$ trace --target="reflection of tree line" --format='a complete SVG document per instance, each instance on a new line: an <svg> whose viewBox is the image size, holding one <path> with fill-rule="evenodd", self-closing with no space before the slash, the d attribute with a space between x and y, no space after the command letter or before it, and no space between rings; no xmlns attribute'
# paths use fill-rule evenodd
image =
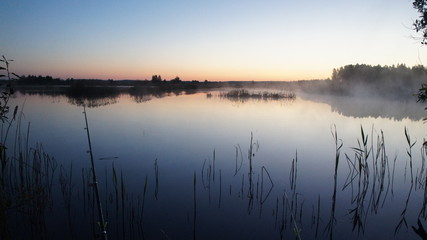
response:
<svg viewBox="0 0 427 240"><path fill-rule="evenodd" d="M408 67L402 64L395 66L380 66L382 65L373 66L365 64L356 64L354 65L347 65L333 70L331 78L326 81L307 81L301 82L300 89L308 91L312 93L323 93L347 96L359 96L380 97L388 99L407 99L409 98L414 99L413 95L417 92L427 75L427 69L420 65L412 67Z"/></svg>
<svg viewBox="0 0 427 240"><path fill-rule="evenodd" d="M377 118L379 117L400 120L407 118L414 120L419 120L425 117L423 112L419 110L422 109L422 105L411 98L407 101L397 100L399 99L389 100L381 98L357 97L351 97L331 95L298 94L301 98L316 102L324 103L330 105L331 111L336 112L344 116L360 118L365 118L370 117Z"/></svg>
<svg viewBox="0 0 427 240"><path fill-rule="evenodd" d="M33 95L52 96L56 97L63 96L67 98L70 104L89 107L98 107L117 103L119 98L123 95L129 95L134 101L139 103L148 101L154 98L160 98L172 95L193 94L197 92L197 89L174 89L169 87L153 86L136 86L132 87L126 86L119 87L109 86L96 86L74 85L67 87L60 86L52 87L41 87L37 88L31 87L20 87L16 90L22 94Z"/></svg>
<svg viewBox="0 0 427 240"><path fill-rule="evenodd" d="M170 87L148 87L150 88L144 87L134 87L130 88L128 93L137 103L144 102L151 100L153 98L161 98L173 95L177 95L176 96L184 94L184 95L188 95L197 93L198 89L183 89L185 88L178 89L174 89Z"/></svg>
<svg viewBox="0 0 427 240"><path fill-rule="evenodd" d="M28 86L36 87L40 94L62 94L70 98L71 103L79 105L85 103L89 106L99 106L114 103L120 94L127 93L138 102L148 101L153 97L161 97L174 94L190 93L202 89L209 89L230 87L239 89L236 93L243 88L248 89L279 89L291 92L298 90L310 93L344 96L378 97L388 99L394 99L415 101L414 95L423 81L427 76L426 69L422 66L408 67L404 65L390 66L374 66L362 64L348 65L333 70L331 78L324 80L313 80L289 82L275 82L271 81L261 82L250 81L230 82L187 81L183 81L177 77L169 81L162 80L160 76L154 75L151 81L147 80L106 80L86 79L82 80L70 79L63 80L49 76L39 76L27 75L11 81L15 88L28 91ZM267 95L263 93L250 95L250 98L269 99L286 98L290 99L295 97L269 93ZM234 101L238 100L245 101L249 95L223 94L222 96Z"/></svg>
<svg viewBox="0 0 427 240"><path fill-rule="evenodd" d="M200 90L212 90L212 88L205 89L201 89L197 87L190 87L195 85L186 83L168 84L161 83L160 85L134 86L103 86L95 85L75 84L71 86L39 87L17 87L19 93L31 95L64 96L68 98L69 103L77 106L98 107L117 103L121 95L129 95L135 102L140 103L149 101L154 98L161 98L173 95L177 96L182 94L187 95L196 93ZM265 91L249 91L245 89L238 89L219 93L217 97L239 102L244 103L251 99L268 101L275 100L294 100L296 95L292 92L276 91L277 92ZM212 97L212 93L207 93L208 98Z"/></svg>
<svg viewBox="0 0 427 240"><path fill-rule="evenodd" d="M16 91L30 95L65 96L71 104L80 106L97 107L117 103L121 95L129 95L136 103L147 102L154 98L161 98L173 95L192 94L197 93L200 89L198 88L188 89L183 87L175 89L173 86L167 84L158 86L125 86L121 87L101 86L81 86L63 87L59 86L53 87L19 87ZM328 95L322 95L304 94L299 94L302 98L331 105L332 111L337 112L345 116L358 117L378 117L391 118L399 120L406 118L417 120L424 118L423 112L418 109L420 109L420 104L413 101L392 101L379 98L369 98L351 97ZM292 101L296 98L294 92L278 91L262 91L251 89L242 89L241 88L223 92L217 95L207 92L207 98L218 97L235 102L244 103L251 102L248 100L256 99L265 101L280 100ZM213 89L202 89L208 91Z"/></svg>

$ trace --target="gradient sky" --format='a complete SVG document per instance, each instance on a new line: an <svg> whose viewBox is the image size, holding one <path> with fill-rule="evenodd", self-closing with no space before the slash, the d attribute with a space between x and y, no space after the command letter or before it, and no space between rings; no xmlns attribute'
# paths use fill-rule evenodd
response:
<svg viewBox="0 0 427 240"><path fill-rule="evenodd" d="M12 70L18 74L49 75L62 78L139 79L151 79L151 75L158 74L167 79L177 76L184 80L208 80L213 81L246 80L268 81L273 80L323 79L331 76L332 69L349 64L363 63L374 65L390 65L403 63L409 66L427 63L427 51L415 37L420 36L412 30L412 23L419 15L412 7L412 0L336 0L328 1L310 0L306 1L296 0L267 1L263 0L124 0L120 1L114 0L1 0L0 5L0 54L15 60L11 66Z"/></svg>

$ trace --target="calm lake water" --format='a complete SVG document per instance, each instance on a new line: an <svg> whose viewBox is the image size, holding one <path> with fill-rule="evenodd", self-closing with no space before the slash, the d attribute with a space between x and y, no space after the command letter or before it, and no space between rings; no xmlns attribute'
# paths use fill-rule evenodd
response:
<svg viewBox="0 0 427 240"><path fill-rule="evenodd" d="M392 101L364 98L351 98L298 94L295 100L242 100L220 98L217 91L156 97L136 98L126 94L105 101L98 107L86 108L102 203L110 239L296 239L420 239L411 226L418 228L417 220L427 227L426 216L423 212L426 174L422 144L427 132L427 127L423 122L424 106L413 101ZM53 202L44 215L45 227L31 231L52 239L91 239L98 231L96 210L90 185L90 162L83 108L65 96L31 95L18 94L10 103L24 109L21 127L24 137L30 122L29 146L42 144L44 151L59 163L54 176L71 179L68 189L70 197L61 190L61 182L54 179ZM20 236L31 236L31 232L23 232L17 227L11 231ZM337 148L341 145L338 166L335 174ZM405 127L410 137L409 145L405 134ZM337 146L333 134L336 128ZM12 146L15 137L9 137ZM14 221L24 221L17 216Z"/></svg>

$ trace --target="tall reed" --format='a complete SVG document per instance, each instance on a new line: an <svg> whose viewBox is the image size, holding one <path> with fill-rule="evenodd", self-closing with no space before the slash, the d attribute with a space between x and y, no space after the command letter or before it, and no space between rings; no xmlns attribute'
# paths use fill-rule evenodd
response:
<svg viewBox="0 0 427 240"><path fill-rule="evenodd" d="M342 141L338 138L337 130L335 124L331 130L331 133L334 140L335 146L335 163L334 174L333 183L334 181L333 188L332 201L330 217L329 221L327 225L326 229L329 234L329 238L333 240L333 232L334 226L336 222L335 213L336 204L337 190L337 180L338 170L340 155L340 151L343 145ZM362 134L363 136L363 132L362 130Z"/></svg>
<svg viewBox="0 0 427 240"><path fill-rule="evenodd" d="M196 221L197 215L197 209L196 192L196 187L197 181L196 176L196 172L194 172L193 181L193 239L195 240L196 238L196 225L197 219Z"/></svg>
<svg viewBox="0 0 427 240"><path fill-rule="evenodd" d="M27 231L19 232L19 237L24 237L30 234L33 238L38 237L47 238L46 214L48 210L51 209L53 204L52 199L55 172L58 166L56 160L45 152L41 144L38 144L34 147L30 148L28 143L29 139L30 125L29 123L26 132L21 132L22 116L22 110L17 116L15 111L13 118L6 118L8 122L2 123L8 125L8 129L11 129L12 124L16 122L16 129L14 137L11 141L15 143L16 148L7 148L4 143L0 144L0 156L1 160L0 181L0 239L11 239L13 235L10 231L13 229L9 220L9 214L12 213L23 219L27 218L30 223L24 222L28 226Z"/></svg>
<svg viewBox="0 0 427 240"><path fill-rule="evenodd" d="M404 131L406 139L408 145L407 154L409 158L410 173L411 179L411 184L413 184L414 180L413 174L413 170L412 153L412 149L415 144L416 144L416 140L415 142L412 142L408 131L406 127L405 127Z"/></svg>

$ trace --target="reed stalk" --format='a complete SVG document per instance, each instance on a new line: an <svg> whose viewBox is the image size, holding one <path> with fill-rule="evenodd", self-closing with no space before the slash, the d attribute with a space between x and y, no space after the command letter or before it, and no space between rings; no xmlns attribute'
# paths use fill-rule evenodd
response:
<svg viewBox="0 0 427 240"><path fill-rule="evenodd" d="M330 217L329 221L327 225L326 229L329 234L330 239L333 239L333 232L334 226L336 222L335 213L336 206L337 190L337 180L338 170L340 155L340 151L343 145L342 141L338 138L337 129L336 131L336 126L334 125L333 129L331 129L332 136L334 140L335 146L335 161L334 176L333 181L334 183L333 188L332 201ZM363 135L363 130L362 132L362 137Z"/></svg>
<svg viewBox="0 0 427 240"><path fill-rule="evenodd" d="M155 189L154 191L156 201L158 199L159 183L159 170L157 161L157 157L155 160L154 166L155 176Z"/></svg>
<svg viewBox="0 0 427 240"><path fill-rule="evenodd" d="M293 205L288 203L290 202L288 201L286 201L286 206L289 210L291 219L292 225L293 230L296 237L296 239L301 240L301 230L298 226L297 221L295 215L295 213L293 211ZM285 191L284 194L284 198L287 199L289 199ZM296 212L296 209L295 210Z"/></svg>
<svg viewBox="0 0 427 240"><path fill-rule="evenodd" d="M238 175L237 174L240 170L243 164L243 156L242 151L240 145L236 145L238 146L235 146L235 153L236 151L235 156L235 171L234 176ZM239 154L238 149L240 152L241 160L239 166L238 163L238 158Z"/></svg>
<svg viewBox="0 0 427 240"><path fill-rule="evenodd" d="M194 172L193 181L193 240L197 239L196 238L196 226L197 210L196 193L196 182L197 184L196 176L196 172Z"/></svg>
<svg viewBox="0 0 427 240"><path fill-rule="evenodd" d="M411 176L411 184L413 184L414 179L413 175L413 171L412 154L412 149L415 144L416 144L416 140L415 142L412 142L407 128L405 127L404 131L408 146L407 153L407 154L409 157L410 172Z"/></svg>
<svg viewBox="0 0 427 240"><path fill-rule="evenodd" d="M218 208L222 207L221 206L222 192L222 178L221 169L219 169L219 195Z"/></svg>

